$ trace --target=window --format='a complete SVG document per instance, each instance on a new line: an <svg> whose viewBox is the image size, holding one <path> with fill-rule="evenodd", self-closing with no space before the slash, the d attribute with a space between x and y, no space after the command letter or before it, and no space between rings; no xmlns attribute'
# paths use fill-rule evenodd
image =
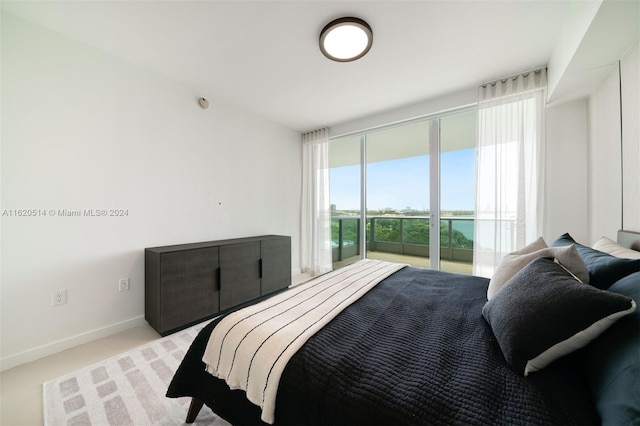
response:
<svg viewBox="0 0 640 426"><path fill-rule="evenodd" d="M374 258L408 263L412 265L463 273L471 273L473 246L473 226L475 191L475 144L476 110L470 110L378 129L361 134L331 139L329 149L333 260L335 268L363 257Z"/></svg>

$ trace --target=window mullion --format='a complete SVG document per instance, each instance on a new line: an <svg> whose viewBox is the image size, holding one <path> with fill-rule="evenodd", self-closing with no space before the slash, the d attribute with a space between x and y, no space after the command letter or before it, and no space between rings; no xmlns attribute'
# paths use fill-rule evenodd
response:
<svg viewBox="0 0 640 426"><path fill-rule="evenodd" d="M429 178L430 182L430 217L429 222L430 235L429 242L430 246L429 253L430 260L429 265L430 269L440 270L440 119L432 119L429 124L429 138L430 174Z"/></svg>

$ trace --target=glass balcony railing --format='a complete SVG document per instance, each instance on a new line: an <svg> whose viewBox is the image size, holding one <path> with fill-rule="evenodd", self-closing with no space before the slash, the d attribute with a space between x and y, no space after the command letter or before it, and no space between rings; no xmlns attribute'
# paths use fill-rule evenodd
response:
<svg viewBox="0 0 640 426"><path fill-rule="evenodd" d="M430 232L429 221L428 217L412 216L373 216L367 218L366 228L367 232L366 250L371 251L423 257L428 258L430 252L429 248ZM473 260L473 248L474 218L445 217L440 219L440 251L441 259L472 264ZM332 236L333 262L337 262L361 254L360 241L360 218L351 216L335 216L331 218Z"/></svg>

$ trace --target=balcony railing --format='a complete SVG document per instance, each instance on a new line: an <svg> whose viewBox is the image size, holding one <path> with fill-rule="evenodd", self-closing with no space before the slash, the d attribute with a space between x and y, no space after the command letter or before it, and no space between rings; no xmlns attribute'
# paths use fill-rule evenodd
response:
<svg viewBox="0 0 640 426"><path fill-rule="evenodd" d="M367 218L367 250L388 253L423 257L428 258L430 254L429 239L429 221L428 217L412 216L373 216ZM446 217L440 219L440 259L472 264L473 260L473 236L474 219L466 218ZM337 262L360 254L360 218L351 216L332 217L332 235L333 261Z"/></svg>

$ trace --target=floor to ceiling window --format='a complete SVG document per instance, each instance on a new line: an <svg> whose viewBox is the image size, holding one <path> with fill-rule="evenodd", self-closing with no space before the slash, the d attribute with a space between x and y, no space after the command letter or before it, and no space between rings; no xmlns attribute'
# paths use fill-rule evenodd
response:
<svg viewBox="0 0 640 426"><path fill-rule="evenodd" d="M341 139L330 142L329 154L330 172L330 199L332 220L331 221L332 255L334 268L360 258L362 252L360 248L361 244L361 187L361 135L342 137Z"/></svg>
<svg viewBox="0 0 640 426"><path fill-rule="evenodd" d="M415 123L370 132L365 135L366 179L367 247L367 257L392 259L413 256L413 263L429 267L429 188L430 184L429 167L429 122L423 121Z"/></svg>
<svg viewBox="0 0 640 426"><path fill-rule="evenodd" d="M475 165L475 141L476 111L472 110L378 129L361 134L332 139L330 143L330 181L331 189L333 261L336 268L364 257L404 262L416 266L462 273L471 273L473 241L473 225Z"/></svg>

